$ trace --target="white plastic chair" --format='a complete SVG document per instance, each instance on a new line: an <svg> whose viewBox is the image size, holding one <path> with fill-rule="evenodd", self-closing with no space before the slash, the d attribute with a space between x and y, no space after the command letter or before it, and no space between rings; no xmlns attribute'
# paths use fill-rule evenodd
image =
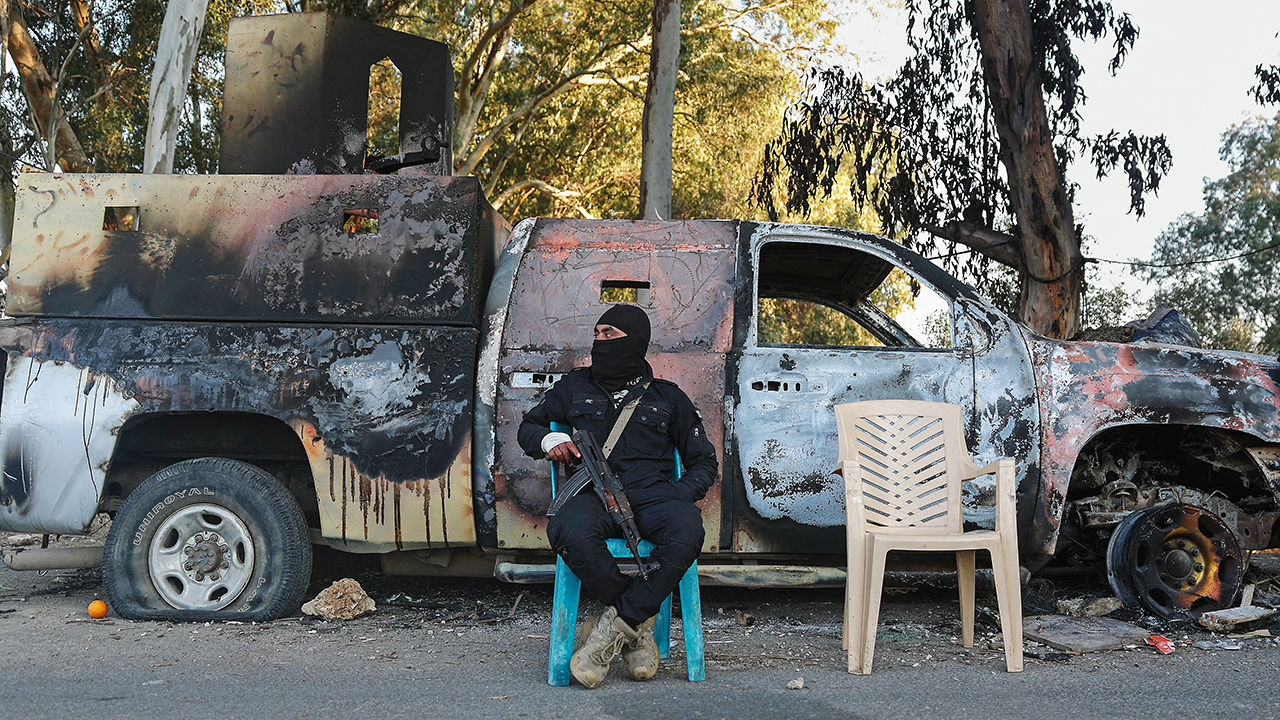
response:
<svg viewBox="0 0 1280 720"><path fill-rule="evenodd" d="M964 647L973 646L975 550L990 551L1008 672L1023 670L1022 622L1015 509L1014 461L1004 458L980 468L972 462L963 439L960 406L943 403L901 400L885 400L843 404L835 407L839 440L839 466L836 471L845 479L848 566L843 642L848 654L848 672L867 674L871 672L886 556L890 550L956 552ZM962 531L961 482L995 472L997 480L996 525L994 531Z"/></svg>

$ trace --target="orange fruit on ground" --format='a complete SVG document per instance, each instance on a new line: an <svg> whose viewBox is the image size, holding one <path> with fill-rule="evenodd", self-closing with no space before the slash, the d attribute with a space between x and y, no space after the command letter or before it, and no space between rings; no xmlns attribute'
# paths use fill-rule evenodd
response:
<svg viewBox="0 0 1280 720"><path fill-rule="evenodd" d="M108 608L105 602L99 600L95 600L88 605L88 615L93 618L102 618L107 614Z"/></svg>

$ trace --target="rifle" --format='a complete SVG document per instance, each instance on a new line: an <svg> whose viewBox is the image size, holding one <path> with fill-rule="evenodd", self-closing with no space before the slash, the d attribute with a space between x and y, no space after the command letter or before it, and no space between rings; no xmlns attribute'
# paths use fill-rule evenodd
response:
<svg viewBox="0 0 1280 720"><path fill-rule="evenodd" d="M640 536L629 501L620 482L612 472L600 448L593 437L587 430L573 432L572 438L581 453L580 466L556 495L546 513L548 517L554 516L566 502L589 483L593 485L609 515L622 530L626 543L636 561L640 576L647 580L650 573L658 569L660 563L641 557L638 547Z"/></svg>

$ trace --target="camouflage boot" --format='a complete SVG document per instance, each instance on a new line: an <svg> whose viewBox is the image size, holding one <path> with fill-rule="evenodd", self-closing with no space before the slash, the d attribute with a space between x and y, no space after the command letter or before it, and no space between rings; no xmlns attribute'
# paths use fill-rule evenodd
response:
<svg viewBox="0 0 1280 720"><path fill-rule="evenodd" d="M630 678L634 680L647 680L655 676L658 670L660 659L659 649L655 641L653 633L655 617L650 617L638 626L636 630L637 636L635 640L628 640L624 645L622 652L625 670Z"/></svg>
<svg viewBox="0 0 1280 720"><path fill-rule="evenodd" d="M607 607L598 620L583 644L571 657L570 667L573 677L586 688L595 688L605 679L611 662L620 651L624 643L635 640L638 634L618 617L615 607Z"/></svg>

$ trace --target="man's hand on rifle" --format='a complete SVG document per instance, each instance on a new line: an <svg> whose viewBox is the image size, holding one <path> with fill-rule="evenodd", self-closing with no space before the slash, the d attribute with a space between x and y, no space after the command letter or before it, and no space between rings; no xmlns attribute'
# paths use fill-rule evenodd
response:
<svg viewBox="0 0 1280 720"><path fill-rule="evenodd" d="M548 457L555 462L570 464L575 464L582 455L576 446L571 440L557 445L547 452Z"/></svg>

